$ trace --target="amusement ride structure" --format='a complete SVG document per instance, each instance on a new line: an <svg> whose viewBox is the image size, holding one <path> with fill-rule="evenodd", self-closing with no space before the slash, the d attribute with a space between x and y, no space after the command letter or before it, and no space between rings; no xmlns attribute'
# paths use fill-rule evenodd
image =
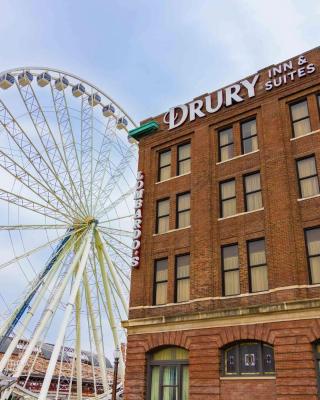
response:
<svg viewBox="0 0 320 400"><path fill-rule="evenodd" d="M0 79L0 173L0 358L0 383L1 399L18 398L56 399L111 398L110 365L107 357L126 340L120 322L127 317L129 282L130 278L133 201L136 180L137 146L127 141L127 131L136 125L115 101L94 85L70 73L48 68L26 67L3 72ZM119 352L119 388L124 375L124 354Z"/></svg>

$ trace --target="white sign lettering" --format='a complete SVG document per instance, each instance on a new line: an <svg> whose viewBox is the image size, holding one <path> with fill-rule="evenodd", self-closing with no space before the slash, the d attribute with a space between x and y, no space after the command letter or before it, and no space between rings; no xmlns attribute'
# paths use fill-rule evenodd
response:
<svg viewBox="0 0 320 400"><path fill-rule="evenodd" d="M245 79L233 85L209 95L205 96L204 100L200 99L195 100L190 103L173 107L165 114L163 119L164 123L168 125L169 130L179 127L189 118L189 121L193 121L197 118L202 118L209 114L217 113L223 106L228 107L234 104L243 102L247 98L256 97L255 88L261 74L256 74L252 79ZM284 85L291 81L311 74L316 71L316 66L308 62L305 56L302 55L297 58L296 63L299 67L294 69L292 60L283 63L268 70L268 76L269 80L262 85L267 92L276 87Z"/></svg>
<svg viewBox="0 0 320 400"><path fill-rule="evenodd" d="M131 248L133 252L131 264L132 267L137 268L139 267L140 261L141 234L142 234L141 230L142 222L142 211L144 191L144 176L142 172L138 170L137 179L136 190L134 198L135 202L134 226L133 227L133 240Z"/></svg>

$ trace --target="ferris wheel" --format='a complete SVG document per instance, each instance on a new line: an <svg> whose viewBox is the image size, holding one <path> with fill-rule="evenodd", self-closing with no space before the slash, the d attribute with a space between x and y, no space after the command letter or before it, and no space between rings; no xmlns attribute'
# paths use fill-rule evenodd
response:
<svg viewBox="0 0 320 400"><path fill-rule="evenodd" d="M116 102L96 86L72 74L60 70L35 67L26 67L3 72L0 78L0 218L0 345L4 349L0 364L0 373L9 376L14 383L2 393L1 399L8 399L15 386L29 388L33 376L39 375L39 364L42 368L43 380L36 396L41 400L49 398L85 398L84 384L89 392L91 398L110 398L110 380L108 376L108 356L126 340L120 322L128 316L128 294L131 266L131 249L133 202L136 180L137 146L127 141L127 130L135 127L134 122ZM119 370L123 378L124 360L120 351Z"/></svg>

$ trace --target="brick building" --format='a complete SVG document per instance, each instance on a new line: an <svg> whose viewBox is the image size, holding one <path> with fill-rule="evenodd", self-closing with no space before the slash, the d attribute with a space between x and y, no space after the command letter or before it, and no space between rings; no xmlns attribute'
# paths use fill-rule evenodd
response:
<svg viewBox="0 0 320 400"><path fill-rule="evenodd" d="M140 127L130 132L130 136L139 142L139 167L144 179L144 192L135 206L139 208L133 264L137 265L132 274L129 320L122 323L128 330L125 394L127 400L292 400L315 400L320 398L319 380L320 352L320 195L319 187L320 151L320 47L281 63L270 66L247 78L213 93L200 96L188 104L173 108L167 113L143 122Z"/></svg>

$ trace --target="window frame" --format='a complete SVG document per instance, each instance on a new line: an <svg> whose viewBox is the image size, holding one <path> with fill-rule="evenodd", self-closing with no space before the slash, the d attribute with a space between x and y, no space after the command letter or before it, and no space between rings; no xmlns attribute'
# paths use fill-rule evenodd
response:
<svg viewBox="0 0 320 400"><path fill-rule="evenodd" d="M158 199L156 202L156 228L155 233L158 234L162 234L167 232L169 231L159 233L159 218L169 218L169 230L170 228L170 197L164 197L166 198ZM159 217L159 206L158 206L161 201L168 201L169 203L169 205L168 210L169 208L168 214L164 215Z"/></svg>
<svg viewBox="0 0 320 400"><path fill-rule="evenodd" d="M266 242L265 237L261 237L252 239L246 241L247 251L247 261L249 276L249 292L252 293L261 293L266 291L269 290L269 281L268 268L268 264L266 248ZM264 290L257 291L253 291L252 288L252 268L258 268L263 266L267 266L267 276L268 280L267 282L268 288ZM252 266L251 267L250 261L250 257L249 244L253 242L261 241L262 239L264 242L265 257L266 261L265 263L259 264Z"/></svg>
<svg viewBox="0 0 320 400"><path fill-rule="evenodd" d="M183 376L183 367L185 366L189 367L189 359L167 360L152 360L152 352L147 353L147 399L150 400L151 398L152 376L152 366L159 366L159 399L163 397L163 368L169 366L178 367L178 400L182 400ZM179 347L177 346L161 346L162 348L171 347ZM154 350L156 351L161 349L161 348Z"/></svg>
<svg viewBox="0 0 320 400"><path fill-rule="evenodd" d="M291 126L291 133L292 131L291 137L294 138L298 138L306 135L306 134L298 136L295 135L294 124L294 123L299 122L303 120L308 118L310 123L310 127L311 131L310 132L312 131L310 114L309 110L308 97L302 97L304 98L297 99L289 103L289 107ZM306 101L307 105L308 116L306 117L301 118L294 121L293 119L292 112L292 108L290 107L303 102Z"/></svg>
<svg viewBox="0 0 320 400"><path fill-rule="evenodd" d="M190 171L187 173L190 173L191 171L191 141L187 141L182 143L181 143L177 145L177 165L176 170L177 168L176 175L176 176L180 176L185 174L181 174L180 173L180 162L187 161L185 160L190 160ZM182 159L179 159L179 151L180 147L186 146L184 145L189 145L190 147L190 156Z"/></svg>
<svg viewBox="0 0 320 400"><path fill-rule="evenodd" d="M316 375L317 381L317 387L318 391L317 395L320 400L320 350L318 353L317 348L317 346L320 345L320 340L316 340L313 344L313 351L314 359L316 366L316 371L317 377ZM319 363L318 361L319 359Z"/></svg>
<svg viewBox="0 0 320 400"><path fill-rule="evenodd" d="M259 148L258 136L257 121L257 117L255 116L253 117L251 117L240 122L240 127L241 145L241 155L246 155L258 150ZM249 136L245 138L243 137L243 133L242 128L243 124L253 121L255 120L256 124L256 134ZM251 138L256 137L257 139L257 149L250 152L244 152L244 141L248 140L249 139L253 139Z"/></svg>
<svg viewBox="0 0 320 400"><path fill-rule="evenodd" d="M157 288L157 284L162 283L166 283L167 285L167 291L168 289L168 279L169 265L169 261L168 257L160 257L162 258L155 259L154 262L154 267L153 286L153 305L156 306L163 305L161 304L157 304L156 302ZM167 260L167 279L162 281L158 281L156 280L157 270L157 262L164 261L162 260ZM168 300L168 292L167 294L167 302ZM164 303L162 304L168 304L166 303L168 302Z"/></svg>
<svg viewBox="0 0 320 400"><path fill-rule="evenodd" d="M262 187L261 178L261 171L259 170L257 171L251 172L243 175L243 186L244 200L245 212L249 212L257 210L259 210L260 208L252 210L248 210L248 204L247 197L248 195L260 192L261 196L261 201L262 205L261 209L263 207ZM246 192L246 181L245 183L246 178L252 175L258 174L259 172L260 180L260 188L259 190L255 190L250 192Z"/></svg>
<svg viewBox="0 0 320 400"><path fill-rule="evenodd" d="M312 154L298 158L295 159L296 169L297 178L299 194L299 198L302 199L306 199L314 196L302 197L302 193L301 186L300 182L303 180L315 177L317 177L318 181L319 193L317 194L320 194L320 180L317 168L316 156L313 152ZM309 177L300 178L299 173L298 162L309 158L314 158L315 164L316 173L313 175L307 176Z"/></svg>
<svg viewBox="0 0 320 400"><path fill-rule="evenodd" d="M176 229L180 229L185 228L189 226L191 226L191 190L176 194ZM190 198L190 202L189 209L178 210L179 204L179 196L182 196L187 194L189 194ZM179 227L179 214L180 214L187 211L189 211L190 217L190 223L188 226L184 227Z"/></svg>
<svg viewBox="0 0 320 400"><path fill-rule="evenodd" d="M158 152L158 169L157 178L157 182L161 182L166 180L165 179L161 180L160 178L162 169L167 167L170 166L170 176L168 179L172 178L171 177L172 161L172 151L171 146L170 148L162 149ZM161 160L161 155L167 152L170 152L170 163L163 166L160 166Z"/></svg>
<svg viewBox="0 0 320 400"><path fill-rule="evenodd" d="M275 376L276 372L275 369L275 365L274 346L268 343L262 341L252 340L241 340L229 344L223 347L221 351L221 375L226 377L230 377L232 376L236 377L261 376ZM253 373L251 372L242 372L241 363L241 346L249 344L255 344L259 350L258 353L258 371ZM264 355L264 347L268 347L272 348L273 352L273 357L272 364L273 362L274 371L270 372L264 371L263 365ZM227 373L227 351L233 348L236 348L236 358L235 362L237 371L234 373Z"/></svg>
<svg viewBox="0 0 320 400"><path fill-rule="evenodd" d="M221 245L220 251L221 259L222 287L222 293L224 297L235 296L241 294L240 279L240 267L239 248L239 244L237 243L231 243L229 244ZM226 295L225 290L225 273L232 271L239 271L239 293L237 294ZM224 268L224 261L223 252L224 248L231 247L233 246L237 246L238 256L238 268L236 268L229 270L225 271Z"/></svg>
<svg viewBox="0 0 320 400"><path fill-rule="evenodd" d="M175 255L175 272L174 291L174 301L175 303L179 303L183 302L188 301L188 300L178 301L178 281L182 280L186 280L188 279L190 284L190 277L191 257L190 252L188 253L189 252ZM178 270L178 265L177 261L179 257L183 257L181 256L189 256L189 273L188 277L178 278L177 274ZM190 292L189 294L189 299L190 301Z"/></svg>
<svg viewBox="0 0 320 400"><path fill-rule="evenodd" d="M237 201L236 182L236 178L231 178L223 181L221 181L219 183L219 198L220 214L220 218L225 218L233 216L231 215L226 217L223 216L223 209L222 205L224 201L229 201L227 200L235 199L236 203L236 213L232 215L235 215L237 214ZM231 181L234 181L235 189L235 195L232 197L224 199L222 199L222 185Z"/></svg>
<svg viewBox="0 0 320 400"><path fill-rule="evenodd" d="M320 283L313 283L312 280L311 266L310 262L310 258L316 257L320 257L320 253L315 255L310 256L309 254L307 238L307 232L311 230L318 229L320 229L320 225L318 225L316 226L304 228L304 229L305 249L307 258L308 270L309 284L311 285L315 285Z"/></svg>
<svg viewBox="0 0 320 400"><path fill-rule="evenodd" d="M218 161L221 162L227 161L230 160L235 157L235 153L231 158L224 160L221 159L221 149L228 146L232 145L233 147L233 154L234 152L234 138L233 125L229 125L231 126L224 127L217 130L218 136ZM221 142L220 133L230 129L231 129L232 133L232 142L225 145L221 145Z"/></svg>

